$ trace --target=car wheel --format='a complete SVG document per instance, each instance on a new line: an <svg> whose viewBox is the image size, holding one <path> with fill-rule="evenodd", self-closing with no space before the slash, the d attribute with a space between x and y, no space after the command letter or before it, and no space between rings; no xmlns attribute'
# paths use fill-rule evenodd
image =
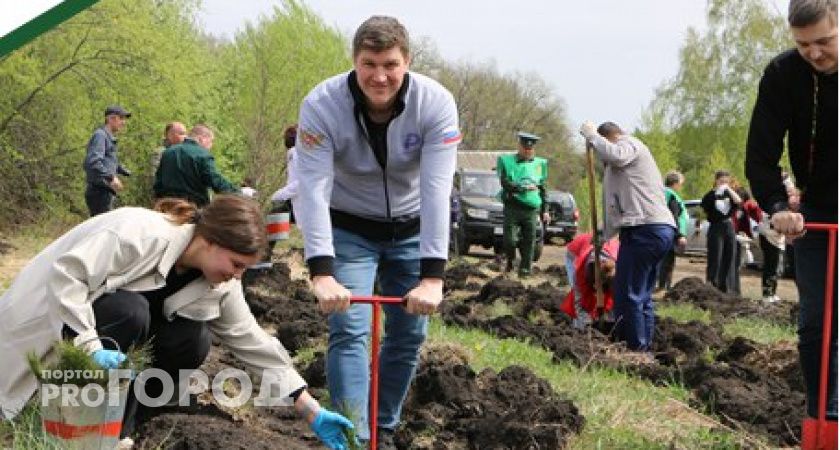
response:
<svg viewBox="0 0 840 450"><path fill-rule="evenodd" d="M470 245L467 239L466 234L463 230L463 228L459 228L456 232L454 242L455 240L455 252L457 256L465 256L469 253Z"/></svg>

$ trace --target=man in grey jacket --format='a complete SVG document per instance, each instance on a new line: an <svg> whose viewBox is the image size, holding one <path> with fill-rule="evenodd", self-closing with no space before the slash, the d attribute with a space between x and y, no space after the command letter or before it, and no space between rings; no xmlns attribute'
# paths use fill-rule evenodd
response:
<svg viewBox="0 0 840 450"><path fill-rule="evenodd" d="M382 295L404 297L405 305L385 305L386 318L379 384L379 448L392 448L392 437L399 420L400 409L416 367L419 348L426 336L428 314L434 313L442 299L443 273L448 251L449 199L456 162L456 148L460 138L456 106L452 95L435 80L407 71L410 61L407 31L395 18L374 15L359 27L353 41L354 70L331 78L316 86L305 98L301 107L297 141L298 203L306 206L295 212L304 237L305 258L312 278L312 287L322 311L329 314L330 333L327 360L327 379L333 404L350 408L361 438L368 439L367 406L369 375L367 344L372 310L370 305L349 304L351 295L371 295L377 276Z"/></svg>
<svg viewBox="0 0 840 450"><path fill-rule="evenodd" d="M624 133L615 123L605 122L596 129L591 121L585 121L579 131L593 147L597 156L605 165L603 186L605 214L604 226L607 239L618 232L621 245L616 266L614 301L614 311L617 324L616 329L620 338L627 343L628 349L646 352L651 351L654 328L654 314L651 294L655 285L657 266L673 245L676 230L674 218L666 205L664 192L660 186L661 174L648 148L639 140Z"/></svg>
<svg viewBox="0 0 840 450"><path fill-rule="evenodd" d="M108 106L105 111L105 124L95 130L87 145L86 157L83 164L87 182L85 199L91 217L111 210L116 193L123 189L123 185L118 175L130 176L130 172L119 164L117 153L117 139L115 135L123 129L127 120L132 114L119 106Z"/></svg>

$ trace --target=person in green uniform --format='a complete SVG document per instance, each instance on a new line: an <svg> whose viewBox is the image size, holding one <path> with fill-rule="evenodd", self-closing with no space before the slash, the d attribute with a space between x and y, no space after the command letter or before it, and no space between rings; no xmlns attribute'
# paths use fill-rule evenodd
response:
<svg viewBox="0 0 840 450"><path fill-rule="evenodd" d="M672 279L676 258L676 252L683 253L687 245L687 237L689 216L683 200L679 194L685 180L684 175L678 171L672 170L666 174L664 179L665 189L665 199L669 210L672 214L677 225L677 232L674 244L660 264L658 272L657 290L667 290L671 288L672 284Z"/></svg>
<svg viewBox="0 0 840 450"><path fill-rule="evenodd" d="M501 182L504 219L503 236L503 250L507 259L505 271L512 271L517 247L519 248L521 260L518 271L519 277L530 276L539 214L541 221L547 222L549 218L546 209L546 199L547 159L535 157L535 144L540 138L532 134L518 132L519 148L517 154L501 155L497 161L497 171Z"/></svg>
<svg viewBox="0 0 840 450"><path fill-rule="evenodd" d="M211 189L216 193L236 193L240 190L222 175L216 167L214 158L210 152L214 141L214 132L204 124L197 124L192 129L188 137L181 143L167 148L163 153L155 175L155 181L153 187L154 195L157 200L168 197L186 199L201 209L211 201L207 190Z"/></svg>

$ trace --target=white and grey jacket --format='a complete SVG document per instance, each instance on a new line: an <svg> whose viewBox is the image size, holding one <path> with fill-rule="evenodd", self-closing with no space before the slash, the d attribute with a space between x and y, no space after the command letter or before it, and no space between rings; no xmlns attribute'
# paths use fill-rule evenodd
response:
<svg viewBox="0 0 840 450"><path fill-rule="evenodd" d="M457 108L452 95L436 81L416 73L407 73L399 93L396 114L387 127L386 156L384 165L377 161L363 118L363 105L353 71L329 78L317 86L306 96L301 106L296 147L300 206L295 215L304 234L305 255L311 274L331 274L333 256L332 227L336 226L390 240L401 236L389 236L390 230L411 229L410 224L419 221L421 276L441 276L447 256L449 227L449 199L456 162L457 145L460 141Z"/></svg>
<svg viewBox="0 0 840 450"><path fill-rule="evenodd" d="M628 135L621 135L615 145L598 134L588 137L598 157L605 165L603 188L605 215L605 236L609 237L618 232L620 228L652 224L665 224L676 228L674 219L666 204L664 192L661 186L661 174L650 151L640 140Z"/></svg>

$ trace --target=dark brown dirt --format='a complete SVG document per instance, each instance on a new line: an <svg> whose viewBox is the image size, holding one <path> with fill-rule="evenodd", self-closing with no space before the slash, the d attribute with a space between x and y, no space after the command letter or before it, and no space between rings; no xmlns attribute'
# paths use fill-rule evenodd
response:
<svg viewBox="0 0 840 450"><path fill-rule="evenodd" d="M301 449L322 448L314 434L308 431L304 423L293 417L294 413L290 411L279 411L281 408L259 408L256 414L243 418L224 411L214 404L163 410L142 425L138 431L142 439L136 442L138 449L155 448L186 450L224 449Z"/></svg>
<svg viewBox="0 0 840 450"><path fill-rule="evenodd" d="M191 405L187 407L171 407L159 408L141 416L142 423L137 430L140 438L136 440L136 449L168 449L191 450L218 449L302 449L323 448L315 436L304 422L299 419L291 407L258 407L247 406L237 409L230 409L216 403L209 391L191 399ZM220 346L213 346L207 359L201 368L211 380L223 369L231 367L241 367L241 363ZM227 394L233 396L239 392L226 387ZM253 388L252 399L258 394L259 386Z"/></svg>
<svg viewBox="0 0 840 450"><path fill-rule="evenodd" d="M321 340L327 335L328 327L326 317L318 310L316 301L304 280L291 280L288 266L277 262L269 269L248 272L243 281L247 303L262 326L277 328L276 336L293 357L299 349L307 347L315 341Z"/></svg>
<svg viewBox="0 0 840 450"><path fill-rule="evenodd" d="M501 337L514 337L540 343L559 359L569 359L581 365L595 364L627 371L658 384L681 383L693 391L699 401L698 407L721 417L725 423L766 437L769 441L779 445L794 445L798 443L799 423L804 406L801 378L796 376L795 352L785 356L787 362L774 370L756 356L766 352L766 347L741 339L730 343L723 337L721 327L705 325L699 322L679 323L669 318L657 317L654 344L655 363L642 363L631 353L625 352L622 345L611 341L609 336L593 328L585 332L574 330L566 316L555 307L566 293L548 283L530 288L510 279L497 278L492 280L476 295L445 305L442 315L447 322L459 325L480 328ZM676 285L671 301L687 301L704 308L717 307L729 314L745 315L750 314L781 321L789 320L790 312L783 307L761 309L761 305L740 304L740 299L722 296L717 290L708 290L702 282L687 280ZM488 310L483 306L500 300L508 303L513 313L499 317L482 316Z"/></svg>
<svg viewBox="0 0 840 450"><path fill-rule="evenodd" d="M536 376L529 369L511 365L497 374L489 368L477 374L468 366L452 358L450 349L439 352L426 352L422 359L414 385L405 405L403 417L405 424L396 434L397 447L408 449L563 449L571 435L579 433L584 425L584 419L571 401L555 393L547 381Z"/></svg>
<svg viewBox="0 0 840 450"><path fill-rule="evenodd" d="M485 280L489 277L481 271L476 265L470 264L463 261L459 261L446 269L444 276L444 290L446 294L456 290L473 290L481 287L474 281L468 281L470 278L475 279Z"/></svg>
<svg viewBox="0 0 840 450"><path fill-rule="evenodd" d="M608 335L593 328L582 332L571 327L569 319L556 307L567 292L548 282L528 287L508 278L498 277L487 281L473 296L445 301L440 312L447 323L483 329L500 337L514 337L541 344L559 359L571 360L582 366L594 364L623 370L659 384L680 382L695 393L697 409L716 414L726 425L765 436L771 444L794 445L798 442L799 424L804 406L804 395L794 349L767 347L743 339L725 340L719 327L697 323L681 324L667 318L657 318L654 363L636 360ZM522 367L512 366L497 373L486 371L476 374L452 351L448 360L439 355L424 356L403 414L404 424L396 434L398 449L562 448L572 434L581 432L584 420L572 403L553 392L548 384ZM143 425L141 448L149 448L164 442L163 448L312 448L320 445L304 423L294 418L290 408L255 408L245 411L229 411L210 402L199 407L162 412ZM324 340L328 328L304 282L290 280L288 267L277 263L271 270L253 274L247 280L246 299L262 325L278 330L276 335L291 352ZM788 307L764 307L754 302L728 298L706 288L700 279L688 279L677 284L665 300L687 302L721 315L762 317L784 322L791 319ZM469 290L486 275L478 268L462 265L447 273L447 290ZM301 370L317 395L324 384L323 354L317 354L310 365ZM215 347L214 356L206 365L211 373L239 363ZM507 305L512 314L495 317L487 314L499 302Z"/></svg>
<svg viewBox="0 0 840 450"><path fill-rule="evenodd" d="M722 293L711 285L696 277L687 277L678 282L663 296L663 301L672 302L682 302L691 304L696 307L710 311L713 315L730 318L736 317L757 318L782 324L792 323L794 318L798 316L798 305L784 302L768 305L761 302Z"/></svg>

